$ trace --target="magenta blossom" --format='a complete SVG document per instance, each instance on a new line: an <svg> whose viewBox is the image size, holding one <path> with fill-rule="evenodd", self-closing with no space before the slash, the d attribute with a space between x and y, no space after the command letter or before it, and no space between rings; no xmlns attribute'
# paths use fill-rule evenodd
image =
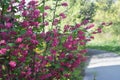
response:
<svg viewBox="0 0 120 80"><path fill-rule="evenodd" d="M76 23L75 28L79 28L81 25L82 24L77 24Z"/></svg>
<svg viewBox="0 0 120 80"><path fill-rule="evenodd" d="M35 6L38 2L39 1L32 0L27 4L30 5Z"/></svg>
<svg viewBox="0 0 120 80"><path fill-rule="evenodd" d="M64 28L64 32L69 31L70 27L70 25L65 25Z"/></svg>
<svg viewBox="0 0 120 80"><path fill-rule="evenodd" d="M0 28L3 28L5 26L2 24L0 24Z"/></svg>
<svg viewBox="0 0 120 80"><path fill-rule="evenodd" d="M30 25L33 26L38 27L40 23L38 22L32 22L31 20Z"/></svg>
<svg viewBox="0 0 120 80"><path fill-rule="evenodd" d="M16 62L14 61L10 61L9 63L10 67L14 68L15 66L16 68Z"/></svg>
<svg viewBox="0 0 120 80"><path fill-rule="evenodd" d="M100 33L102 32L102 29L100 28L97 29L99 34Z"/></svg>
<svg viewBox="0 0 120 80"><path fill-rule="evenodd" d="M94 39L94 36L90 36L91 39Z"/></svg>
<svg viewBox="0 0 120 80"><path fill-rule="evenodd" d="M48 15L47 11L46 13L45 11L42 16L44 16L44 17Z"/></svg>
<svg viewBox="0 0 120 80"><path fill-rule="evenodd" d="M24 27L28 27L29 26L29 22L28 21L24 21L20 24Z"/></svg>
<svg viewBox="0 0 120 80"><path fill-rule="evenodd" d="M59 15L62 19L66 18L66 15L64 13L60 13Z"/></svg>
<svg viewBox="0 0 120 80"><path fill-rule="evenodd" d="M37 45L39 43L38 40L31 39L31 43L35 45Z"/></svg>
<svg viewBox="0 0 120 80"><path fill-rule="evenodd" d="M54 38L52 44L53 47L57 46L59 44L59 40L56 38Z"/></svg>
<svg viewBox="0 0 120 80"><path fill-rule="evenodd" d="M64 1L61 5L66 7L67 6L69 5L65 2Z"/></svg>
<svg viewBox="0 0 120 80"><path fill-rule="evenodd" d="M26 11L23 11L22 16L26 17L28 15L28 11L24 10Z"/></svg>
<svg viewBox="0 0 120 80"><path fill-rule="evenodd" d="M26 31L26 35L32 35L33 33L32 29L30 28Z"/></svg>
<svg viewBox="0 0 120 80"><path fill-rule="evenodd" d="M89 52L85 49L84 49L80 51L80 53L84 53L82 54Z"/></svg>
<svg viewBox="0 0 120 80"><path fill-rule="evenodd" d="M21 0L19 4L19 10L23 10L24 8L25 2L26 4L25 0Z"/></svg>
<svg viewBox="0 0 120 80"><path fill-rule="evenodd" d="M5 45L6 43L6 41L5 40L1 40L0 43L0 45Z"/></svg>
<svg viewBox="0 0 120 80"><path fill-rule="evenodd" d="M51 49L50 52L54 55L56 55L57 51L56 53L56 50Z"/></svg>
<svg viewBox="0 0 120 80"><path fill-rule="evenodd" d="M1 50L0 48L0 54L6 54L7 49L6 48L2 48Z"/></svg>
<svg viewBox="0 0 120 80"><path fill-rule="evenodd" d="M33 14L33 18L38 18L40 15L40 10L36 9L37 10L34 10Z"/></svg>
<svg viewBox="0 0 120 80"><path fill-rule="evenodd" d="M80 45L85 45L87 43L83 42L80 42Z"/></svg>
<svg viewBox="0 0 120 80"><path fill-rule="evenodd" d="M96 25L92 24L90 25L85 28L86 30L89 29L93 28L95 26Z"/></svg>
<svg viewBox="0 0 120 80"><path fill-rule="evenodd" d="M53 24L53 25L57 25L59 21L58 19L54 19Z"/></svg>
<svg viewBox="0 0 120 80"><path fill-rule="evenodd" d="M106 25L106 23L104 22L102 22L101 25Z"/></svg>
<svg viewBox="0 0 120 80"><path fill-rule="evenodd" d="M49 24L48 20L47 22L46 20L43 24L44 26L48 26Z"/></svg>
<svg viewBox="0 0 120 80"><path fill-rule="evenodd" d="M51 61L53 60L53 56L47 56L47 59Z"/></svg>
<svg viewBox="0 0 120 80"><path fill-rule="evenodd" d="M21 62L25 62L26 58L27 57L21 57L17 59Z"/></svg>
<svg viewBox="0 0 120 80"><path fill-rule="evenodd" d="M40 75L40 79L43 80L47 79L53 75L50 73L49 73L41 76Z"/></svg>
<svg viewBox="0 0 120 80"><path fill-rule="evenodd" d="M46 6L44 7L45 9L46 10L50 9L50 6Z"/></svg>
<svg viewBox="0 0 120 80"><path fill-rule="evenodd" d="M19 37L19 38L16 39L16 43L21 43L23 39Z"/></svg>
<svg viewBox="0 0 120 80"><path fill-rule="evenodd" d="M8 23L5 24L6 28L11 28L13 24L8 22Z"/></svg>
<svg viewBox="0 0 120 80"><path fill-rule="evenodd" d="M70 77L70 74L64 74L65 77L68 78Z"/></svg>

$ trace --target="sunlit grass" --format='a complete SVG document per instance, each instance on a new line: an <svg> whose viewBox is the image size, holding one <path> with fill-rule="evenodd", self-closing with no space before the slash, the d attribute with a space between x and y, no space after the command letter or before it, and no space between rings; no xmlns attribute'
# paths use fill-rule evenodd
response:
<svg viewBox="0 0 120 80"><path fill-rule="evenodd" d="M117 53L118 54L120 54L120 40L116 40L118 39L115 37L110 36L110 38L106 39L102 37L96 37L96 39L88 43L87 46L89 48L95 49L104 50Z"/></svg>

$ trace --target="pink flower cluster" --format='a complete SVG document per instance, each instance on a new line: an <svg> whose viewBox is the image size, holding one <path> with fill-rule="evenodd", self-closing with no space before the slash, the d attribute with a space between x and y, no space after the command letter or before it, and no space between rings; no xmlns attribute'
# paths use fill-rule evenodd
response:
<svg viewBox="0 0 120 80"><path fill-rule="evenodd" d="M50 15L44 11L50 10L54 10L49 6L41 6L38 1L32 0L27 4L25 0L21 0L19 3L17 0L10 0L5 4L10 3L10 4L6 9L3 16L0 12L0 57L1 61L5 61L1 63L0 64L0 78L2 78L6 80L12 80L16 79L23 80L37 80L37 79L41 80L45 80L62 79L63 76L67 78L69 78L71 74L67 74L70 73L83 62L85 62L86 58L84 54L88 51L86 50L85 46L87 41L89 41L95 37L91 36L87 36L86 33L88 33L88 30L93 28L94 26L95 25L91 24L86 27L82 27L89 23L90 22L86 20L80 23L75 24L74 26L72 25L66 24L63 31L58 28L58 26L61 20L65 19L67 17L65 13L61 13L56 16L56 14L54 20L48 21L44 20L43 17L45 18ZM16 9L19 11L15 12L14 10L14 14L17 13L21 13L17 15L19 16L4 16L8 14L6 13L11 13L12 10ZM50 22L55 27L50 30L46 31L44 31L45 27L49 25ZM101 27L97 29L96 30L96 31L89 33L91 34L100 33L102 28ZM69 5L65 2L59 4L64 7L66 7ZM15 5L14 8L11 6L11 4L18 3L18 5ZM38 8L43 8L44 10L43 12L41 9ZM0 7L2 8L1 4Z"/></svg>

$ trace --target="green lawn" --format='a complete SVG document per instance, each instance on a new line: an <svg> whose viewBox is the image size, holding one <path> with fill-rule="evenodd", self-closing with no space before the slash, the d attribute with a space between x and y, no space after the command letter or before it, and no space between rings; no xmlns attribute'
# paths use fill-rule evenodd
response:
<svg viewBox="0 0 120 80"><path fill-rule="evenodd" d="M98 42L94 41L88 43L87 46L89 48L96 49L109 51L114 52L118 54L120 54L120 41L115 40L113 41L103 41L99 42L98 40Z"/></svg>

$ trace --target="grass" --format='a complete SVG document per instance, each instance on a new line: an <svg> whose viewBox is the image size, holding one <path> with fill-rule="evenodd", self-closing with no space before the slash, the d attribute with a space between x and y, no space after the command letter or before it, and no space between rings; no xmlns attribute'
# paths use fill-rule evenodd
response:
<svg viewBox="0 0 120 80"><path fill-rule="evenodd" d="M95 49L104 50L117 53L118 54L120 54L120 42L116 40L112 40L114 41L97 41L99 42L95 41L89 42L87 45L88 48Z"/></svg>

